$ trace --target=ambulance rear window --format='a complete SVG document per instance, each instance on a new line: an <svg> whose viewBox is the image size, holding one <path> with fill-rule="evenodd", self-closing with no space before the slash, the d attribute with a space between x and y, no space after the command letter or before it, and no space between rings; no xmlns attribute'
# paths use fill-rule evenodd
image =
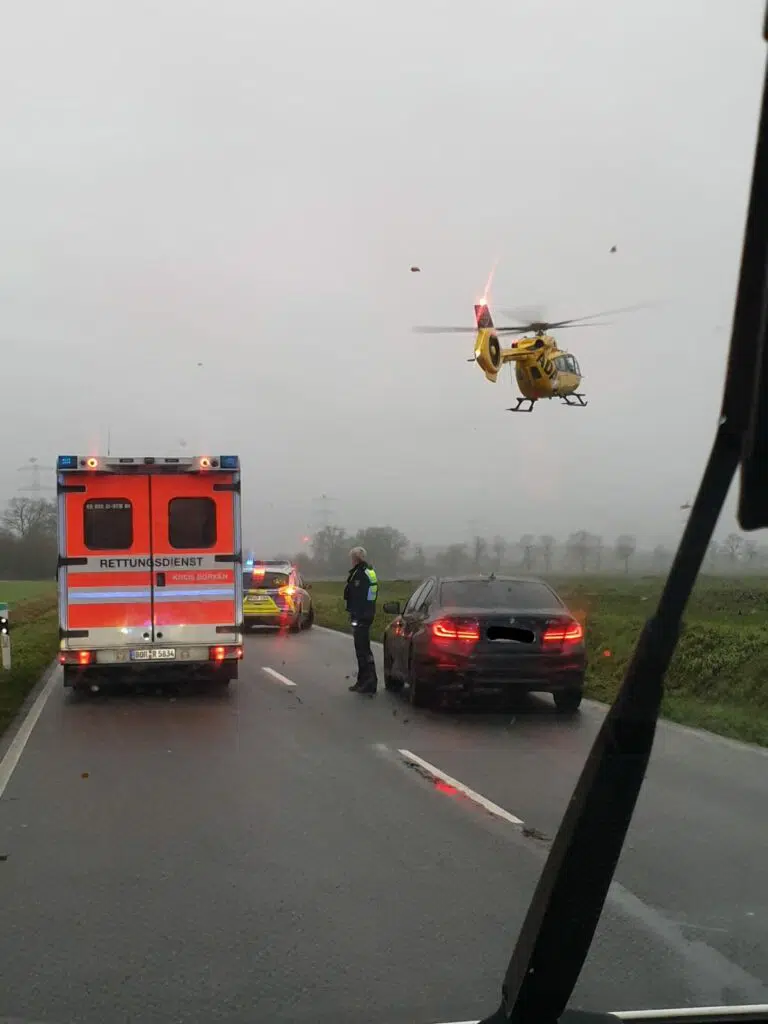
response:
<svg viewBox="0 0 768 1024"><path fill-rule="evenodd" d="M169 501L169 520L168 525L170 545L175 549L204 549L214 547L217 538L216 505L214 500L208 497L177 497Z"/></svg>
<svg viewBox="0 0 768 1024"><path fill-rule="evenodd" d="M83 508L83 520L84 544L89 550L100 551L130 550L133 542L133 519L131 502L123 498L99 498L85 501Z"/></svg>

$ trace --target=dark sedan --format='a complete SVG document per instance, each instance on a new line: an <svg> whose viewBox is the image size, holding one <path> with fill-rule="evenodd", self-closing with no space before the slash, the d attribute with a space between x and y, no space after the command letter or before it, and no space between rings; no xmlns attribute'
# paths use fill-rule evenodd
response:
<svg viewBox="0 0 768 1024"><path fill-rule="evenodd" d="M400 602L386 602L382 610L397 617L387 627L384 636L384 676L386 689L397 692L407 685L412 704L425 707L439 694L458 697L491 692L550 692L559 711L575 713L582 700L586 667L584 629L548 583L533 578L490 576L476 577L429 578L416 589L401 611Z"/></svg>

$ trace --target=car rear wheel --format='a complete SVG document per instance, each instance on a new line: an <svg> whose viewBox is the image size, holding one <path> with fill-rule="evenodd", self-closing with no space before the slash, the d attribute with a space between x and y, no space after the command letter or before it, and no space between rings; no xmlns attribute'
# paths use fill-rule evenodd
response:
<svg viewBox="0 0 768 1024"><path fill-rule="evenodd" d="M560 691L553 694L553 697L556 708L559 712L571 714L576 712L579 708L583 697L583 692L580 688Z"/></svg>
<svg viewBox="0 0 768 1024"><path fill-rule="evenodd" d="M383 673L385 689L391 692L400 692L404 685L403 681L392 674L393 662L393 658L385 643L383 654Z"/></svg>
<svg viewBox="0 0 768 1024"><path fill-rule="evenodd" d="M409 664L409 701L412 706L420 708L428 707L432 701L432 694L428 687L419 679L412 662Z"/></svg>
<svg viewBox="0 0 768 1024"><path fill-rule="evenodd" d="M304 629L311 629L314 623L314 607L310 605L310 609L305 622Z"/></svg>

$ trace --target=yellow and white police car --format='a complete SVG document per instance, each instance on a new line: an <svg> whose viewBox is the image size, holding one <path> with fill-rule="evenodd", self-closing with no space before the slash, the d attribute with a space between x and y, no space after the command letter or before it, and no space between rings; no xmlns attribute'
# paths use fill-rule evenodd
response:
<svg viewBox="0 0 768 1024"><path fill-rule="evenodd" d="M289 562L248 560L245 565L243 577L243 612L245 629L249 630L258 627L283 628L295 632L310 628L314 621L314 609L309 584L305 584L297 568Z"/></svg>

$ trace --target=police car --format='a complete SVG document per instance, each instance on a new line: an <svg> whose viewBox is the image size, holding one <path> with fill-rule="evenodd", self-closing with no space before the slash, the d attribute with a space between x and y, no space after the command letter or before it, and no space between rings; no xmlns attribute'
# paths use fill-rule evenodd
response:
<svg viewBox="0 0 768 1024"><path fill-rule="evenodd" d="M289 561L249 560L245 566L243 577L243 614L245 629L249 630L258 627L282 628L295 632L310 628L314 621L314 610L309 584L305 584L298 570Z"/></svg>

